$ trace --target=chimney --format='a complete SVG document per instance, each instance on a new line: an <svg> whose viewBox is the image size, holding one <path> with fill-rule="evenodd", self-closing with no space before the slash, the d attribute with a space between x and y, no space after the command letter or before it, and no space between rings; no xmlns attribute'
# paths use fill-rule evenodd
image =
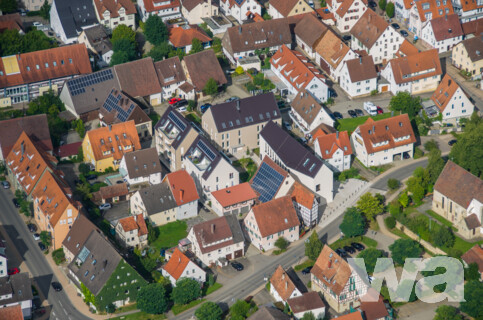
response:
<svg viewBox="0 0 483 320"><path fill-rule="evenodd" d="M341 41L340 45L340 49L341 51L343 47L343 43Z"/></svg>
<svg viewBox="0 0 483 320"><path fill-rule="evenodd" d="M239 113L240 111L240 100L236 100L236 108Z"/></svg>
<svg viewBox="0 0 483 320"><path fill-rule="evenodd" d="M211 224L211 233L214 234L215 232L215 224Z"/></svg>
<svg viewBox="0 0 483 320"><path fill-rule="evenodd" d="M285 273L283 273L282 276L282 280L286 279L285 278Z"/></svg>
<svg viewBox="0 0 483 320"><path fill-rule="evenodd" d="M328 264L328 268L330 269L332 265L332 259L329 259Z"/></svg>
<svg viewBox="0 0 483 320"><path fill-rule="evenodd" d="M184 190L182 189L181 188L179 193L180 197L180 200L183 201Z"/></svg>

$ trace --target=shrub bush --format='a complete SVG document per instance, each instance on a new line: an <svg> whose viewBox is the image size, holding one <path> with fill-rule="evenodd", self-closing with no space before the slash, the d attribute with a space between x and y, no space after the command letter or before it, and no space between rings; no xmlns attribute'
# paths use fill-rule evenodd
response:
<svg viewBox="0 0 483 320"><path fill-rule="evenodd" d="M387 184L389 189L392 190L397 190L400 186L400 181L396 179L392 178L388 180Z"/></svg>
<svg viewBox="0 0 483 320"><path fill-rule="evenodd" d="M385 224L387 228L392 229L396 226L396 219L392 216L390 216L385 219Z"/></svg>

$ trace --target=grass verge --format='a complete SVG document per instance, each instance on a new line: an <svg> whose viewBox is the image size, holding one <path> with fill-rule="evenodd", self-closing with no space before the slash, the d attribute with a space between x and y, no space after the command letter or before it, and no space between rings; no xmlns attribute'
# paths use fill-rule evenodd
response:
<svg viewBox="0 0 483 320"><path fill-rule="evenodd" d="M154 314L150 314L143 312L138 312L136 313L130 314L128 315L111 318L109 319L116 320L162 320L167 319L165 315L163 314L157 314L159 315Z"/></svg>
<svg viewBox="0 0 483 320"><path fill-rule="evenodd" d="M200 304L206 300L204 299L198 299L200 300L195 300L187 304L183 305L174 305L171 309L171 310L175 316L185 311L194 307L199 304Z"/></svg>
<svg viewBox="0 0 483 320"><path fill-rule="evenodd" d="M304 262L300 264L295 266L294 269L296 271L300 271L308 267L309 267L313 266L315 262L309 259Z"/></svg>
<svg viewBox="0 0 483 320"><path fill-rule="evenodd" d="M203 296L206 296L214 292L222 287L222 284L218 283L215 283L211 286L209 286L203 289L203 293L202 291Z"/></svg>
<svg viewBox="0 0 483 320"><path fill-rule="evenodd" d="M349 118L341 119L336 122L336 129L339 131L349 131L349 134L353 132L358 126L366 122L366 121L369 117L373 119L375 121L383 119L390 118L391 117L391 113L390 112L386 113L385 113L374 116L366 116L354 118Z"/></svg>
<svg viewBox="0 0 483 320"><path fill-rule="evenodd" d="M455 227L454 227L452 223L444 218L433 211L431 210L427 210L426 213L438 221L442 224L446 226L451 228L451 229L456 232L459 230Z"/></svg>

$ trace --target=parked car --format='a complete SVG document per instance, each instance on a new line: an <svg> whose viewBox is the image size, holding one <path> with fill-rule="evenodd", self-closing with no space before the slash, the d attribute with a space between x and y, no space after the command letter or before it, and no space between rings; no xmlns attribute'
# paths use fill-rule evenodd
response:
<svg viewBox="0 0 483 320"><path fill-rule="evenodd" d="M182 99L180 98L179 98L176 97L172 98L168 101L170 105L173 105Z"/></svg>
<svg viewBox="0 0 483 320"><path fill-rule="evenodd" d="M203 113L207 111L212 105L208 103L204 104L200 107L201 113Z"/></svg>
<svg viewBox="0 0 483 320"><path fill-rule="evenodd" d="M55 282L55 281L51 283L53 289L58 292L61 291L62 291L62 286L59 282Z"/></svg>
<svg viewBox="0 0 483 320"><path fill-rule="evenodd" d="M349 110L347 111L349 115L349 116L353 118L357 117L357 115L355 111L353 110Z"/></svg>
<svg viewBox="0 0 483 320"><path fill-rule="evenodd" d="M231 69L233 68L225 70L226 75L227 74L231 74L235 72L235 69Z"/></svg>
<svg viewBox="0 0 483 320"><path fill-rule="evenodd" d="M99 209L102 210L112 209L110 208L112 207L110 203L105 203L100 205L99 204Z"/></svg>
<svg viewBox="0 0 483 320"><path fill-rule="evenodd" d="M33 237L35 241L39 241L40 239L40 235L38 233L34 233L33 236Z"/></svg>
<svg viewBox="0 0 483 320"><path fill-rule="evenodd" d="M341 38L345 41L350 41L351 39L351 35L345 35Z"/></svg>
<svg viewBox="0 0 483 320"><path fill-rule="evenodd" d="M338 96L336 91L332 88L329 88L329 97L337 98L336 97Z"/></svg>
<svg viewBox="0 0 483 320"><path fill-rule="evenodd" d="M188 101L185 99L181 99L175 103L174 106L176 108L180 108L180 107L188 105Z"/></svg>
<svg viewBox="0 0 483 320"><path fill-rule="evenodd" d="M7 181L2 181L2 185L4 189L9 189L10 187L10 183Z"/></svg>
<svg viewBox="0 0 483 320"><path fill-rule="evenodd" d="M344 246L344 251L350 253L350 254L354 254L356 251L353 247L349 246Z"/></svg>
<svg viewBox="0 0 483 320"><path fill-rule="evenodd" d="M377 3L373 1L371 1L370 3L369 1L369 6L372 8L376 8L377 7Z"/></svg>
<svg viewBox="0 0 483 320"><path fill-rule="evenodd" d="M394 23L390 25L392 26L392 27L397 30L401 28L400 27L397 23Z"/></svg>
<svg viewBox="0 0 483 320"><path fill-rule="evenodd" d="M302 274L307 275L305 274L310 274L310 272L312 268L313 267L309 266L302 270Z"/></svg>
<svg viewBox="0 0 483 320"><path fill-rule="evenodd" d="M231 262L231 266L236 270L238 271L242 271L244 268L242 264L238 262Z"/></svg>
<svg viewBox="0 0 483 320"><path fill-rule="evenodd" d="M17 199L15 198L13 198L12 201L14 205L16 208L20 208L20 205Z"/></svg>
<svg viewBox="0 0 483 320"><path fill-rule="evenodd" d="M365 246L359 243L351 243L351 246L355 249L359 251L361 251L365 249Z"/></svg>
<svg viewBox="0 0 483 320"><path fill-rule="evenodd" d="M286 130L291 131L292 129L292 127L290 123L288 122L283 122L283 124Z"/></svg>
<svg viewBox="0 0 483 320"><path fill-rule="evenodd" d="M384 113L383 109L379 106L377 106L377 114L383 114Z"/></svg>
<svg viewBox="0 0 483 320"><path fill-rule="evenodd" d="M12 275L16 274L20 272L18 268L15 267L15 268L8 269L7 273L9 274L7 275Z"/></svg>
<svg viewBox="0 0 483 320"><path fill-rule="evenodd" d="M347 256L346 252L341 248L337 249L336 249L335 253L336 252L339 256L343 258Z"/></svg>
<svg viewBox="0 0 483 320"><path fill-rule="evenodd" d="M230 102L235 101L240 99L238 98L240 97L235 96L231 97L224 101L226 102Z"/></svg>
<svg viewBox="0 0 483 320"><path fill-rule="evenodd" d="M403 30L401 30L400 33L403 37L407 37L409 35L407 31Z"/></svg>
<svg viewBox="0 0 483 320"><path fill-rule="evenodd" d="M308 3L310 7L314 9L315 7L314 1L310 0L308 2Z"/></svg>
<svg viewBox="0 0 483 320"><path fill-rule="evenodd" d="M364 112L360 109L356 109L354 110L357 116L364 116Z"/></svg>
<svg viewBox="0 0 483 320"><path fill-rule="evenodd" d="M41 251L45 251L47 249L45 245L41 242L38 242L38 245Z"/></svg>
<svg viewBox="0 0 483 320"><path fill-rule="evenodd" d="M85 179L90 180L95 180L97 179L97 175L93 174L91 174L85 177L87 178Z"/></svg>
<svg viewBox="0 0 483 320"><path fill-rule="evenodd" d="M343 115L339 112L333 112L333 117L334 115L335 119L343 119Z"/></svg>
<svg viewBox="0 0 483 320"><path fill-rule="evenodd" d="M122 180L118 180L117 179L116 184L122 184L125 182Z"/></svg>
<svg viewBox="0 0 483 320"><path fill-rule="evenodd" d="M449 141L448 144L449 146L453 146L457 141L456 139L453 139Z"/></svg>
<svg viewBox="0 0 483 320"><path fill-rule="evenodd" d="M31 223L27 225L28 228L31 233L33 233L37 231L37 226L34 224Z"/></svg>

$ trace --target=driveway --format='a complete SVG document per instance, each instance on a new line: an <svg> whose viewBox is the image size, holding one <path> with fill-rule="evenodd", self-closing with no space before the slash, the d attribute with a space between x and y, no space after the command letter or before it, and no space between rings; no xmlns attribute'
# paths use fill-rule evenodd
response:
<svg viewBox="0 0 483 320"><path fill-rule="evenodd" d="M442 153L450 152L451 150L451 146L447 145L449 141L455 139L453 135L449 134L445 134L447 135L438 135L424 136L420 137L421 141L422 149L424 149L424 144L429 141L434 139L437 143L439 148Z"/></svg>

